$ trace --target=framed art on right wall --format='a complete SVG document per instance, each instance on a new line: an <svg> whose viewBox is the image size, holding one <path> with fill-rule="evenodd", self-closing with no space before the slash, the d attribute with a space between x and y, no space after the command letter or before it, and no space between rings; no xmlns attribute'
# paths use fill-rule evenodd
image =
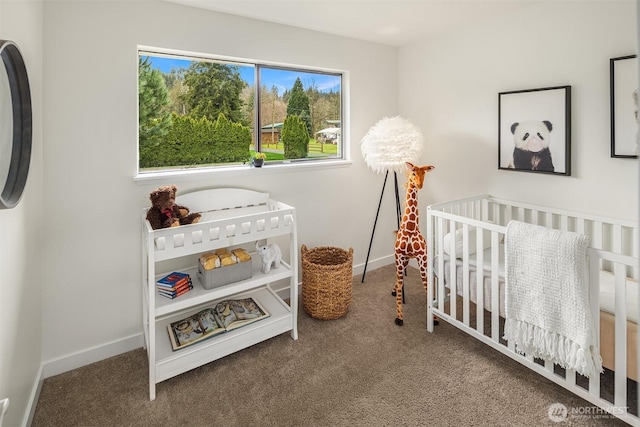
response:
<svg viewBox="0 0 640 427"><path fill-rule="evenodd" d="M498 110L498 163L499 169L527 172L571 176L571 85L504 92L499 93Z"/></svg>
<svg viewBox="0 0 640 427"><path fill-rule="evenodd" d="M610 59L610 104L611 126L611 158L638 158L638 95L637 72L638 62L637 55L630 55Z"/></svg>

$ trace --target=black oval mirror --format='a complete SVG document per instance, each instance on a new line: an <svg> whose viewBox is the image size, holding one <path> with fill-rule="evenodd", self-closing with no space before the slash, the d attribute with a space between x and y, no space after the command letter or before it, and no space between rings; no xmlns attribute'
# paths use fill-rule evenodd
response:
<svg viewBox="0 0 640 427"><path fill-rule="evenodd" d="M26 183L30 163L32 139L32 113L30 91L28 77L22 55L14 42L0 39L0 57L4 66L0 70L0 208L13 208L19 203Z"/></svg>

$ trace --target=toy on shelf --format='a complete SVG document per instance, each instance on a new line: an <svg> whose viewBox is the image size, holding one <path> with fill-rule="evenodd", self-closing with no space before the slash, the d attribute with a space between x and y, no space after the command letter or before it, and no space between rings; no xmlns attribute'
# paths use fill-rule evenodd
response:
<svg viewBox="0 0 640 427"><path fill-rule="evenodd" d="M162 186L150 193L150 200L152 205L147 212L146 218L154 230L158 229L190 224L197 223L201 217L201 213L190 213L189 208L175 204L177 188L174 184L170 186Z"/></svg>
<svg viewBox="0 0 640 427"><path fill-rule="evenodd" d="M270 272L271 267L278 268L280 264L282 258L282 254L280 249L278 245L274 244L269 244L261 246L256 242L256 248L258 253L262 259L262 272L266 274Z"/></svg>

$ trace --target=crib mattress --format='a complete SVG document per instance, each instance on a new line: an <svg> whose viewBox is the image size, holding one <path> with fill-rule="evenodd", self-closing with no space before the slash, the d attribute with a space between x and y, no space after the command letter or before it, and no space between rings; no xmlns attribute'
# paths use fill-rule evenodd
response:
<svg viewBox="0 0 640 427"><path fill-rule="evenodd" d="M612 273L601 270L600 275L600 310L615 315L615 277ZM639 324L640 314L639 300L640 294L640 283L628 278L626 282L627 319ZM483 279L484 307L489 310L491 306L491 249L486 249L483 253ZM499 266L498 270L499 286L500 315L504 318L504 279L505 275L504 254L504 247L501 243L499 253ZM477 295L477 273L476 258L474 254L469 261L469 281L470 285L469 296L472 302L476 303ZM456 293L462 297L463 264L461 259L456 259ZM444 253L444 269L445 283L450 283L450 273L449 256ZM439 277L438 266L439 266L438 255L433 260L434 268L434 274Z"/></svg>

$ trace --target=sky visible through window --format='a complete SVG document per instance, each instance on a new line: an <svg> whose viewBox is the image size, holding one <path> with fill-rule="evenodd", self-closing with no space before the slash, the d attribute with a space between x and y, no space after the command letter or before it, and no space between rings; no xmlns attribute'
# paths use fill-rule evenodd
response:
<svg viewBox="0 0 640 427"><path fill-rule="evenodd" d="M275 86L278 90L279 95L292 88L296 78L300 78L305 88L312 84L321 92L340 92L340 76L336 75L308 72L297 70L293 71L284 69L263 67L261 75L261 85L270 89ZM164 73L170 73L172 69L189 68L192 61L185 59L164 57L162 56L148 56L152 68L157 69ZM250 85L254 85L254 67L249 65L239 65L238 70L243 81Z"/></svg>

